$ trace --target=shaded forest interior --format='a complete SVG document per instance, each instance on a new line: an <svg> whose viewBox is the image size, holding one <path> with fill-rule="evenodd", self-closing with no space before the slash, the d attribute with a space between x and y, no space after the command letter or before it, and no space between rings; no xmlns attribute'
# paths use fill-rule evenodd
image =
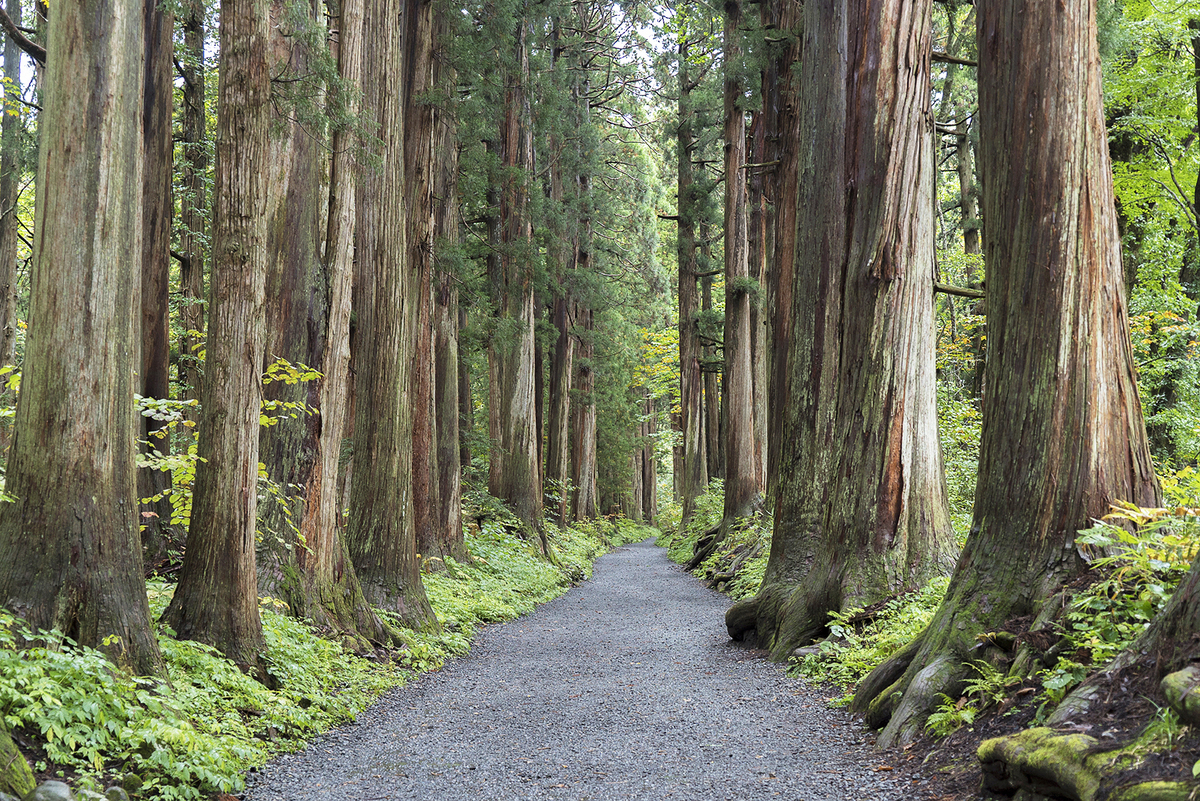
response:
<svg viewBox="0 0 1200 801"><path fill-rule="evenodd" d="M0 438L5 474L0 526L2 628L28 632L27 647L64 637L138 676L167 676L162 637L205 644L269 688L281 681L262 622L264 597L357 653L416 652L415 637L446 635L425 583L476 562L472 536L515 544L572 581L583 568L571 531L612 545L642 524L690 536L686 567L742 588L725 621L731 637L797 661L843 621L936 584L928 625L871 664L852 701L889 746L914 743L967 690L981 661L1016 686L1061 675L1037 661L1038 631L1054 631L1078 668L1038 710L1038 723L1094 713L1107 689L1132 676L1186 724L1199 713L1195 609L1200 446L1200 221L1200 6L1188 0L1165 12L1146 0L1085 0L1056 10L1012 0L986 4L900 0L655 5L590 1L452 3L441 0L181 0L177 3L100 0L64 7L4 0L6 110L0 130ZM1145 561L1142 579L1109 592L1134 617L1102 647L1073 640L1063 613L1097 582L1133 575L1120 559ZM1021 791L1020 747L997 746L994 790Z"/></svg>

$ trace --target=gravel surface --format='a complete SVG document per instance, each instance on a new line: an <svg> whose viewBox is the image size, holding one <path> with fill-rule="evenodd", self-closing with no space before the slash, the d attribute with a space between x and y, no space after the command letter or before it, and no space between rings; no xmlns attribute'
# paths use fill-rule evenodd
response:
<svg viewBox="0 0 1200 801"><path fill-rule="evenodd" d="M921 797L924 782L901 771L879 771L895 758L874 750L868 733L841 711L827 709L821 693L785 676L780 667L732 644L722 622L729 599L705 588L667 559L665 551L648 542L619 549L597 561L594 578L520 620L486 629L476 638L471 654L386 695L353 723L316 740L306 751L280 758L251 776L245 798L255 801L421 799L906 799Z"/></svg>

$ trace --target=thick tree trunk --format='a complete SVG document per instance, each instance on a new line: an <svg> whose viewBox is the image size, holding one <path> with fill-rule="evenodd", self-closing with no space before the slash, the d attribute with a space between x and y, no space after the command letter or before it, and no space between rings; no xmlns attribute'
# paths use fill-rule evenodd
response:
<svg viewBox="0 0 1200 801"><path fill-rule="evenodd" d="M470 437L474 433L475 425L474 403L471 380L470 367L465 349L460 347L458 353L458 393L459 441L460 461L463 471L470 471L472 467L472 457L470 445ZM458 310L458 333L460 339L467 326L467 310L461 303Z"/></svg>
<svg viewBox="0 0 1200 801"><path fill-rule="evenodd" d="M932 277L932 151L929 112L929 3L883 0L806 5L802 83L803 137L814 144L806 156L799 197L800 226L792 301L793 322L775 527L766 577L757 597L735 605L725 619L735 640L754 632L776 660L824 632L830 611L872 603L921 584L950 567L953 548L936 427Z"/></svg>
<svg viewBox="0 0 1200 801"><path fill-rule="evenodd" d="M940 693L956 693L964 674L964 662L977 634L1034 611L1062 580L1083 567L1074 545L1075 532L1104 514L1114 499L1155 506L1157 494L1133 371L1102 100L1094 2L1065 8L1017 0L982 5L978 18L981 146L987 275L988 361L979 474L972 531L945 598L925 632L896 657L877 668L860 687L855 702L876 726L886 724L881 743L906 743L916 735Z"/></svg>
<svg viewBox="0 0 1200 801"><path fill-rule="evenodd" d="M180 282L182 335L179 346L179 379L183 399L199 400L201 376L197 351L205 325L204 290L205 256L204 243L207 239L208 203L207 177L209 160L206 139L206 98L204 60L204 22L206 10L204 0L191 0L183 10L182 96L183 100L181 142L183 195L180 199Z"/></svg>
<svg viewBox="0 0 1200 801"><path fill-rule="evenodd" d="M170 399L169 368L170 329L169 324L169 280L171 233L173 213L172 182L173 156L172 126L173 116L173 45L174 17L157 4L146 3L144 9L144 30L146 50L143 107L144 156L140 315L141 355L138 393L147 398ZM143 555L147 569L161 564L167 557L170 502L165 499L140 505ZM170 453L170 443L162 430L164 423L151 417L141 417L140 439L146 452ZM141 468L138 472L138 499L160 495L170 488L171 477L168 471Z"/></svg>
<svg viewBox="0 0 1200 801"><path fill-rule="evenodd" d="M366 598L374 605L395 612L406 626L420 630L438 625L424 591L416 549L412 491L412 409L409 397L418 298L413 274L407 263L402 79L404 62L399 25L401 9L398 0L368 0L364 17L364 88L364 106L372 115L370 126L382 143L380 168L365 172L359 185L356 237L354 304L356 321L354 452L347 543Z"/></svg>
<svg viewBox="0 0 1200 801"><path fill-rule="evenodd" d="M161 660L152 630L142 574L136 511L134 376L138 359L139 264L141 244L142 149L141 142L143 31L142 5L128 0L89 0L56 8L49 29L48 50L56 55L48 65L41 123L30 318L23 378L5 490L16 500L0 505L0 551L11 556L0 563L0 604L24 618L34 630L56 629L140 674L161 672Z"/></svg>
<svg viewBox="0 0 1200 801"><path fill-rule="evenodd" d="M681 418L680 427L683 437L680 469L676 473L684 523L692 517L696 501L709 481L705 453L701 351L698 322L700 308L697 287L697 257L696 224L700 209L700 189L696 184L692 160L696 146L694 129L695 116L691 94L695 87L689 72L690 45L685 36L679 43L679 75L680 89L677 128L677 239Z"/></svg>
<svg viewBox="0 0 1200 801"><path fill-rule="evenodd" d="M775 204L775 243L768 269L767 304L771 314L772 346L769 382L770 412L767 476L768 496L773 499L777 497L777 492L784 412L788 405L787 386L788 353L792 335L792 286L796 255L798 182L800 149L799 82L795 72L801 49L800 25L803 7L799 0L775 0L764 6L777 29L787 38L764 72L763 84L764 110L767 120L768 161L778 161L772 182Z"/></svg>
<svg viewBox="0 0 1200 801"><path fill-rule="evenodd" d="M537 436L537 400L535 396L533 246L529 202L529 186L533 164L531 107L528 95L530 76L526 21L520 21L514 39L516 67L508 72L499 142L500 163L504 173L499 194L499 228L501 243L498 258L490 261L490 275L497 312L497 325L488 348L490 386L489 427L493 437L488 491L506 502L520 519L541 537L543 552L550 553L542 526L542 486L539 464L540 443Z"/></svg>
<svg viewBox="0 0 1200 801"><path fill-rule="evenodd" d="M255 549L262 361L263 357L267 234L266 224L268 129L270 120L269 9L266 0L221 0L220 74L213 241L215 255L211 285L196 473L187 548L174 597L163 617L180 638L197 640L216 647L242 669L263 675L262 654L264 647L258 604Z"/></svg>

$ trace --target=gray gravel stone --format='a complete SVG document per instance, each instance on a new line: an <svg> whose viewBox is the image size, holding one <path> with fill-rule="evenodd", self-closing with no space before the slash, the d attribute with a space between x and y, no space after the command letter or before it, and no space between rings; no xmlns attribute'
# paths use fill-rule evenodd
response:
<svg viewBox="0 0 1200 801"><path fill-rule="evenodd" d="M870 734L843 712L828 709L820 692L784 675L782 668L730 643L722 619L730 600L703 587L666 558L665 552L648 542L619 549L598 561L593 579L524 618L482 631L468 656L387 695L352 723L319 739L303 752L282 757L248 777L248 801L373 801L384 799L807 799L913 799L917 781L900 771L882 772L873 769L893 762L872 747Z"/></svg>

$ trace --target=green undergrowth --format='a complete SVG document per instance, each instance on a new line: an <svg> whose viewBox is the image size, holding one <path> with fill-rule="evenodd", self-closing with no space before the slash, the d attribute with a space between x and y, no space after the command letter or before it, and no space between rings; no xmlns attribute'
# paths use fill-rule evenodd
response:
<svg viewBox="0 0 1200 801"><path fill-rule="evenodd" d="M424 577L430 601L443 625L440 634L401 633L407 647L366 657L355 655L286 613L283 603L264 598L260 607L273 690L245 675L213 648L177 638L161 624L158 633L169 682L137 677L114 668L99 651L77 645L56 632L35 642L21 620L0 608L0 723L15 734L36 771L94 789L119 782L138 799L207 799L218 793L237 793L243 786L242 773L280 753L299 749L314 736L353 719L385 691L468 650L471 637L483 624L510 620L565 592L573 583L590 576L593 560L615 546L652 537L654 531L625 520L596 522L548 532L559 565L550 564L500 518L492 518L467 535L470 559ZM152 614L157 618L169 601L174 586L153 581L147 585Z"/></svg>
<svg viewBox="0 0 1200 801"><path fill-rule="evenodd" d="M917 636L925 628L945 593L949 578L933 579L919 590L895 597L868 611L860 607L830 614L830 636L817 644L815 652L791 660L788 674L802 676L814 682L833 684L843 692L835 701L836 706L849 704L858 682L877 666Z"/></svg>

